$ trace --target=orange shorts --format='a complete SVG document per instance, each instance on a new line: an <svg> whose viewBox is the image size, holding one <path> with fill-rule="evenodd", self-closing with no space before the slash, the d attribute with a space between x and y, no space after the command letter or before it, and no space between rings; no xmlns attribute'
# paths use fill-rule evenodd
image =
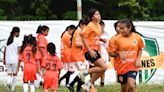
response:
<svg viewBox="0 0 164 92"><path fill-rule="evenodd" d="M23 80L24 82L33 81L37 79L36 76L36 69L37 71L36 67L37 69L36 64L32 64L31 62L25 62L24 65L24 69Z"/></svg>
<svg viewBox="0 0 164 92"><path fill-rule="evenodd" d="M48 89L49 88L53 90L58 90L58 75L59 75L58 71L52 71L46 70L45 74L44 75L44 80L43 89Z"/></svg>

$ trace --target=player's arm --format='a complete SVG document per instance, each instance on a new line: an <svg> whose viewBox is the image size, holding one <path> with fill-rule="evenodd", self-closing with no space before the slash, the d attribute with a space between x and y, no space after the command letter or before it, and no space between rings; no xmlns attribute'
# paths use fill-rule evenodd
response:
<svg viewBox="0 0 164 92"><path fill-rule="evenodd" d="M77 48L82 48L83 46L83 44L79 37L76 37L75 42Z"/></svg>
<svg viewBox="0 0 164 92"><path fill-rule="evenodd" d="M37 68L38 66L37 71L37 72L40 76L41 75L40 70L40 60L38 58L37 63Z"/></svg>
<svg viewBox="0 0 164 92"><path fill-rule="evenodd" d="M92 57L96 57L96 52L91 49L86 40L86 38L81 32L80 35L82 37L82 41L87 50L87 52L88 50L91 56Z"/></svg>
<svg viewBox="0 0 164 92"><path fill-rule="evenodd" d="M40 51L43 57L44 57L44 52L43 48L45 47L39 47L39 51Z"/></svg>
<svg viewBox="0 0 164 92"><path fill-rule="evenodd" d="M19 72L20 64L21 64L21 60L19 60L18 63L16 74Z"/></svg>
<svg viewBox="0 0 164 92"><path fill-rule="evenodd" d="M143 49L139 50L137 58L135 64L136 67L141 67L141 60L142 50Z"/></svg>
<svg viewBox="0 0 164 92"><path fill-rule="evenodd" d="M119 54L116 52L110 52L108 51L109 56L113 57L117 57Z"/></svg>

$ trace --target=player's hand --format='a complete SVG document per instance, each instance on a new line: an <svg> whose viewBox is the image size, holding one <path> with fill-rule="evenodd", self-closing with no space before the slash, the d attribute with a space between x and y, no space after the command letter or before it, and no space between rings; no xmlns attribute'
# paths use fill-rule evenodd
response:
<svg viewBox="0 0 164 92"><path fill-rule="evenodd" d="M141 60L139 59L137 59L135 63L135 66L138 68L142 67L141 66Z"/></svg>
<svg viewBox="0 0 164 92"><path fill-rule="evenodd" d="M122 64L125 64L126 62L126 53L124 52L119 52L119 54Z"/></svg>
<svg viewBox="0 0 164 92"><path fill-rule="evenodd" d="M92 58L96 58L97 56L96 52L93 50L89 50L89 53Z"/></svg>

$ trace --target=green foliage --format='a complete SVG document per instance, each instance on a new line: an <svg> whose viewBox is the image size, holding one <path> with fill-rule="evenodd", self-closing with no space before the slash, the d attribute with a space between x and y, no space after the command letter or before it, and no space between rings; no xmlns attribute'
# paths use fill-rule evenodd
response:
<svg viewBox="0 0 164 92"><path fill-rule="evenodd" d="M53 20L57 19L64 20L62 19L71 20L77 20L76 5L76 0L69 0L69 2L65 0L0 0L0 20ZM102 16L102 19L111 20L111 19L114 20L125 18L129 18L135 20L164 20L163 16L164 12L164 4L164 0L82 0L82 3L83 15L86 15L87 11L91 8L95 8L99 9Z"/></svg>
<svg viewBox="0 0 164 92"><path fill-rule="evenodd" d="M1 16L0 14L0 20L7 20L7 16Z"/></svg>
<svg viewBox="0 0 164 92"><path fill-rule="evenodd" d="M35 0L35 1L31 3L31 7L30 8L35 11L35 14L40 15L47 15L47 12L49 15L50 12L49 7L48 7L51 1L52 0Z"/></svg>
<svg viewBox="0 0 164 92"><path fill-rule="evenodd" d="M151 17L149 20L155 21L153 20L159 21L163 21L164 19L164 15L162 16Z"/></svg>
<svg viewBox="0 0 164 92"><path fill-rule="evenodd" d="M15 20L22 20L24 21L27 20L25 21L30 20L45 20L47 18L43 16L33 16L29 15L25 15L23 16L19 16L15 17L14 21Z"/></svg>
<svg viewBox="0 0 164 92"><path fill-rule="evenodd" d="M3 15L4 14L4 10L0 8L0 15Z"/></svg>
<svg viewBox="0 0 164 92"><path fill-rule="evenodd" d="M17 3L17 0L0 0L2 2L6 3L13 4Z"/></svg>
<svg viewBox="0 0 164 92"><path fill-rule="evenodd" d="M139 1L137 0L128 0L126 1L122 1L118 2L118 7L122 8L126 8L127 9L126 12L127 10L126 14L128 14L128 17L132 19L136 19L137 17L143 19L147 19L151 16L147 13L149 12L148 7L142 6L141 6Z"/></svg>
<svg viewBox="0 0 164 92"><path fill-rule="evenodd" d="M47 18L49 20L57 20L58 19L57 15L52 15Z"/></svg>
<svg viewBox="0 0 164 92"><path fill-rule="evenodd" d="M76 20L77 18L77 12L75 11L69 11L63 14L63 18L67 20Z"/></svg>

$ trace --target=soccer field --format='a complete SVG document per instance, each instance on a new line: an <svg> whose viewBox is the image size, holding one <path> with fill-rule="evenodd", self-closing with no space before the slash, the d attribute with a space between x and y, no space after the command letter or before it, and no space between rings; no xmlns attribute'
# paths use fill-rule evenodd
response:
<svg viewBox="0 0 164 92"><path fill-rule="evenodd" d="M164 85L138 85L137 88L137 92L164 92ZM120 86L116 84L117 85L107 85L103 87L96 86L97 92L120 92ZM66 87L62 86L60 88L59 86L59 91L57 92L69 92L69 91ZM23 92L23 91L22 87L18 86L20 87L17 86L15 91L13 92ZM6 92L6 88L4 86L0 86L0 92ZM36 92L43 92L42 88L38 88L40 89L36 89ZM84 92L86 91L81 91Z"/></svg>

